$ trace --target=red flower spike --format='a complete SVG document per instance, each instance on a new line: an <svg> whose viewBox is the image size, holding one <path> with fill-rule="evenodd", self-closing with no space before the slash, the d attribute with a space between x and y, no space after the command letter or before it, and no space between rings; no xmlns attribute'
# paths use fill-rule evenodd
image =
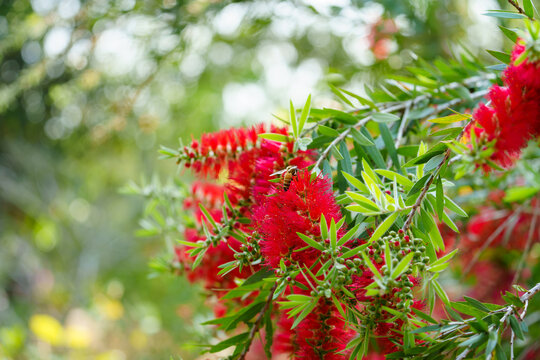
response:
<svg viewBox="0 0 540 360"><path fill-rule="evenodd" d="M495 142L493 154L489 158L501 167L508 168L512 166L529 140L540 135L540 62L531 63L527 60L516 66L515 60L522 54L525 48L519 40L512 53L512 61L503 74L503 82L506 87L492 86L488 96L492 103L488 106L481 104L473 114L473 120L465 130L464 141L470 140L472 131L474 131L480 145ZM487 173L492 169L486 164L479 164Z"/></svg>
<svg viewBox="0 0 540 360"><path fill-rule="evenodd" d="M333 219L336 223L343 217L332 193L332 186L329 178L316 177L312 179L309 171L305 170L299 172L297 176L293 179L288 190L280 189L276 190L274 194L267 196L267 200L254 208L252 218L256 229L261 235L261 253L270 267L278 267L281 258L289 258L300 263L312 264L318 257L317 250L312 248L299 252L293 251L306 246L305 242L298 237L297 232L304 234L310 234L315 237L320 236L319 222L322 214L328 223Z"/></svg>

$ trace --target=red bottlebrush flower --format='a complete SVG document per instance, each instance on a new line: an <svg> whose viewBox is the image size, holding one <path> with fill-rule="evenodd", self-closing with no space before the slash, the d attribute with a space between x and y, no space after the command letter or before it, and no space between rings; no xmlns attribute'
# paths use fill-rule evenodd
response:
<svg viewBox="0 0 540 360"><path fill-rule="evenodd" d="M346 354L338 353L344 350L347 344L354 335L354 331L346 328L344 320L340 316L332 301L321 298L316 308L303 320L298 325L296 329L296 339L298 348L295 354L295 358L305 360L343 360L348 358Z"/></svg>
<svg viewBox="0 0 540 360"><path fill-rule="evenodd" d="M190 282L203 281L204 285L207 289L218 288L224 289L237 287L233 279L241 277L244 278L251 274L250 270L246 268L240 273L237 268L224 277L218 274L220 270L219 265L235 260L234 256L234 252L231 248L239 250L241 243L232 238L220 242L216 247L211 246L207 251L202 261L196 269L191 268L194 258L188 255L186 246L179 246L175 248L177 259L184 267L187 277ZM201 240L205 240L205 237L199 235L195 229L186 229L185 234L186 241L195 242Z"/></svg>
<svg viewBox="0 0 540 360"><path fill-rule="evenodd" d="M532 220L532 214L527 212L522 212L517 216L512 224L511 231L511 236L507 236L507 231L500 231L500 227L510 220L510 217L514 217L515 212L506 210L498 210L494 208L484 207L478 215L473 216L467 225L467 231L465 236L463 236L460 242L460 248L465 249L473 250L482 248L486 241L490 240L490 247L494 248L499 246L503 246L507 249L512 249L523 250L528 239L528 235ZM540 241L540 239L537 233L533 233L533 243ZM470 251L463 254L473 254L475 251Z"/></svg>
<svg viewBox="0 0 540 360"><path fill-rule="evenodd" d="M512 283L514 276L514 271L511 270L494 262L488 261L480 261L475 264L472 271L476 278L477 284L468 291L467 295L481 301L499 304L505 303L501 296L503 294L507 291L511 290Z"/></svg>
<svg viewBox="0 0 540 360"><path fill-rule="evenodd" d="M208 176L214 178L218 177L222 169L226 169L230 172L234 170L236 166L240 164L239 159L240 154L250 151L259 146L262 141L257 135L268 132L287 134L287 129L273 126L267 127L263 124L259 124L248 128L228 129L202 135L200 141L193 140L191 145L184 147L183 151L180 155L180 160L186 161L186 167L190 167L197 175Z"/></svg>
<svg viewBox="0 0 540 360"><path fill-rule="evenodd" d="M184 200L184 209L193 209L198 210L198 204L200 203L204 205L207 209L220 209L224 202L224 198L225 186L217 184L210 183L204 182L196 181L192 184L191 191L191 196Z"/></svg>
<svg viewBox="0 0 540 360"><path fill-rule="evenodd" d="M512 62L503 73L503 82L506 87L492 86L489 95L491 102L489 106L482 104L477 108L473 115L473 121L466 127L464 140L470 139L473 130L479 141L481 151L493 141L494 153L488 158L501 166L506 168L511 167L529 140L540 135L540 61L534 62L525 61L519 65L515 65L516 59L524 52L524 46L518 42L512 54ZM490 167L485 164L481 164L485 171L490 171Z"/></svg>
<svg viewBox="0 0 540 360"><path fill-rule="evenodd" d="M296 249L305 247L305 242L295 233L299 232L311 236L320 236L320 229L319 225L320 219L323 213L328 223L333 219L337 223L342 216L333 196L331 183L328 178L316 177L312 179L309 171L300 171L292 181L288 190L280 189L269 195L265 201L253 209L253 220L256 229L261 235L261 251L268 265L272 267L278 267L281 259L290 258L295 261L311 264L318 257L317 250L311 248L300 252L292 252Z"/></svg>

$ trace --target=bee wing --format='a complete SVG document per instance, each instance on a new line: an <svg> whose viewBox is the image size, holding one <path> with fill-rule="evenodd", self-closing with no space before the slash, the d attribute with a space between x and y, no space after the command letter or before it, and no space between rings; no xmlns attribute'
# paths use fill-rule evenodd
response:
<svg viewBox="0 0 540 360"><path fill-rule="evenodd" d="M277 175L282 174L287 171L287 169L283 169L283 170L278 171L271 174L270 176L274 176Z"/></svg>

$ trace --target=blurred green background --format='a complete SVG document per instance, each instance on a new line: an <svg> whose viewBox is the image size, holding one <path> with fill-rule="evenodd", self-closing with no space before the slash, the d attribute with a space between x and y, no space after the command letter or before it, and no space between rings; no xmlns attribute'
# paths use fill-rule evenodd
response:
<svg viewBox="0 0 540 360"><path fill-rule="evenodd" d="M507 7L506 1L466 0L392 0L230 1L208 0L181 1L37 0L28 1L2 0L0 8L0 359L152 359L179 356L188 359L196 357L196 349L189 344L204 340L205 329L197 324L211 315L196 296L201 290L172 275L150 277L148 261L166 251L162 239L135 237L144 199L123 195L118 190L130 181L157 176L163 180L176 176L183 182L188 176L176 173L174 162L157 160L159 144L175 147L179 140L220 128L270 120L291 100L300 105L311 92L316 106L338 106L326 85L331 82L360 93L384 73L402 71L420 58L432 61L438 57L448 58L466 49L483 58L490 58L482 49L499 50L505 45L495 19L480 15L484 10Z"/></svg>

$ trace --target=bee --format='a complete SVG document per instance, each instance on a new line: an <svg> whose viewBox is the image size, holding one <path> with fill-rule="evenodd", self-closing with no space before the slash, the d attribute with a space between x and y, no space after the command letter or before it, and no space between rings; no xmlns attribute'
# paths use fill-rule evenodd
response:
<svg viewBox="0 0 540 360"><path fill-rule="evenodd" d="M286 192L289 188L294 176L296 176L298 172L298 167L296 166L288 166L288 167L284 169L271 174L271 176L279 175L284 174L282 175L283 181L283 188Z"/></svg>

